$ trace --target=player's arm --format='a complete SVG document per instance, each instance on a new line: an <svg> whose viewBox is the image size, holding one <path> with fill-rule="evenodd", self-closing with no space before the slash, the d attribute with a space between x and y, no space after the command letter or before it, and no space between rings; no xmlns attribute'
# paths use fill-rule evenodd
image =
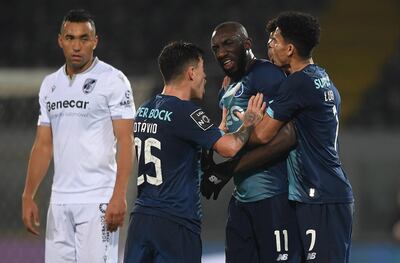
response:
<svg viewBox="0 0 400 263"><path fill-rule="evenodd" d="M297 143L295 130L292 123L288 123L281 128L276 136L267 144L261 145L241 156L216 165L213 160L212 153L202 153L202 169L204 173L201 185L201 192L208 200L213 194L213 199L216 200L220 192L225 185L232 177L234 175L241 177L246 177L251 175L251 172L273 165L277 162L282 160L287 157L288 152L294 148Z"/></svg>
<svg viewBox="0 0 400 263"><path fill-rule="evenodd" d="M259 146L248 152L239 158L232 159L228 161L218 165L216 165L216 169L228 173L237 174L237 173L241 174L244 172L249 172L257 170L261 168L270 166L286 157L289 151L295 147L297 143L296 133L294 128L293 123L289 122L284 125L278 132L276 136L269 142L265 144Z"/></svg>
<svg viewBox="0 0 400 263"><path fill-rule="evenodd" d="M219 129L225 132L226 134L228 131L227 124L227 116L228 114L227 109L228 108L224 107L222 109L222 116L221 121L219 127ZM221 89L219 93L219 97L222 97L221 93L222 94L225 92L231 81L230 77L226 76L225 76L222 83Z"/></svg>
<svg viewBox="0 0 400 263"><path fill-rule="evenodd" d="M25 187L22 196L22 216L23 222L28 231L35 235L39 235L38 225L39 227L39 213L34 197L40 184L42 181L48 170L49 165L52 158L53 151L52 132L50 126L38 126L34 143L31 152L28 165Z"/></svg>
<svg viewBox="0 0 400 263"><path fill-rule="evenodd" d="M254 125L256 125L261 119L263 115L260 113L264 112L266 106L261 93L258 93L257 95L250 98L246 112L243 115L239 116L242 120L243 124L237 131L230 133L224 135L214 144L213 149L217 152L224 157L231 157L235 156L240 149L245 145L249 138L253 130Z"/></svg>
<svg viewBox="0 0 400 263"><path fill-rule="evenodd" d="M285 122L277 120L272 118L267 114L265 114L263 118L254 128L254 130L249 140L249 144L252 145L266 144L270 142L278 133L281 128L285 123Z"/></svg>
<svg viewBox="0 0 400 263"><path fill-rule="evenodd" d="M220 121L219 129L226 133L228 132L228 129L226 124L227 114L227 108L223 107L222 111L222 115L221 122Z"/></svg>
<svg viewBox="0 0 400 263"><path fill-rule="evenodd" d="M108 205L105 216L108 230L112 232L117 230L117 228L123 225L124 217L127 211L126 196L127 188L130 175L131 175L133 163L133 120L129 119L112 120L114 133L117 141L117 170L116 181L112 197Z"/></svg>

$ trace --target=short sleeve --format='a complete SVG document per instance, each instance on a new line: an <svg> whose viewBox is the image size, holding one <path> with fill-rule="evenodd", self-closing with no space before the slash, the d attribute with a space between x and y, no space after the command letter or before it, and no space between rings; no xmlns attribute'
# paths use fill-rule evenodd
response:
<svg viewBox="0 0 400 263"><path fill-rule="evenodd" d="M47 78L45 78L42 83L40 88L39 95L39 107L40 107L38 120L37 125L38 126L50 126L50 120L47 109L46 104L46 97L49 91Z"/></svg>
<svg viewBox="0 0 400 263"><path fill-rule="evenodd" d="M215 143L219 138L223 136L223 132L218 128L206 114L202 109L190 103L185 103L181 110L181 114L178 119L178 125L174 131L176 135L188 141L192 141L206 149L211 149Z"/></svg>
<svg viewBox="0 0 400 263"><path fill-rule="evenodd" d="M305 90L305 77L300 71L299 73L289 76L280 86L275 96L269 105L267 109L267 113L271 118L282 121L288 121L293 118L296 111L304 107L303 99Z"/></svg>
<svg viewBox="0 0 400 263"><path fill-rule="evenodd" d="M135 108L134 99L130 83L126 77L123 73L119 71L118 73L110 77L109 83L110 87L110 93L108 103L108 107L109 107L112 119L134 119L134 117L136 112Z"/></svg>

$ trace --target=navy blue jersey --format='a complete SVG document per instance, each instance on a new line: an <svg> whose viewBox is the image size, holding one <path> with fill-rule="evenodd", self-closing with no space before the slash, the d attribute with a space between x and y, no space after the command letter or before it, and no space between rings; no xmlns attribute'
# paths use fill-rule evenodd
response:
<svg viewBox="0 0 400 263"><path fill-rule="evenodd" d="M138 160L138 194L135 204L134 213L140 213L165 217L183 225L195 232L200 233L201 208L199 187L200 181L200 155L202 147L210 149L213 145L222 135L221 131L216 127L200 108L190 101L183 101L174 96L158 95L151 100L145 103L138 109L134 126L135 143Z"/></svg>
<svg viewBox="0 0 400 263"><path fill-rule="evenodd" d="M235 115L236 111L242 112L246 110L248 102L251 96L259 92L264 94L264 99L268 102L274 95L282 82L286 77L281 69L266 60L256 60L246 74L239 80L230 84L225 91L223 90L219 93L220 99L220 105L228 109L228 113L226 123L229 132L236 131L242 124L241 120ZM250 176L238 175L234 176L234 182L236 187L233 194L237 200L244 202L252 202L257 201L283 193L288 191L286 163L284 161L266 169L262 169ZM247 150L245 149L238 154L242 154Z"/></svg>
<svg viewBox="0 0 400 263"><path fill-rule="evenodd" d="M291 74L282 84L276 97L267 109L268 114L275 119L283 121L294 120L298 141L297 148L290 153L288 160L289 199L307 203L320 203L353 202L353 194L350 184L341 166L338 153L338 134L340 110L340 96L337 89L323 68L311 63L301 71Z"/></svg>

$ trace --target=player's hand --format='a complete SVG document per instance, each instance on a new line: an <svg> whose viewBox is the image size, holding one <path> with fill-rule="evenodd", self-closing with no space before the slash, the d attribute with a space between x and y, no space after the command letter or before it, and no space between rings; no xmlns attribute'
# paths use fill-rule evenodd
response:
<svg viewBox="0 0 400 263"><path fill-rule="evenodd" d="M226 90L229 85L231 81L231 78L227 76L225 76L222 83L221 87L225 90Z"/></svg>
<svg viewBox="0 0 400 263"><path fill-rule="evenodd" d="M107 226L107 230L111 232L117 231L118 227L123 227L124 218L127 210L127 206L125 197L121 197L113 195L107 207L105 215L105 221Z"/></svg>
<svg viewBox="0 0 400 263"><path fill-rule="evenodd" d="M227 116L228 115L227 112L228 112L226 107L223 107L222 116L221 122L219 126L219 129L225 132L226 133L228 132L228 128L226 124Z"/></svg>
<svg viewBox="0 0 400 263"><path fill-rule="evenodd" d="M249 99L247 109L244 113L239 112L235 112L236 116L243 122L244 127L254 126L258 124L262 119L264 115L266 107L266 102L263 101L263 94L261 93L257 93L254 97L254 95Z"/></svg>
<svg viewBox="0 0 400 263"><path fill-rule="evenodd" d="M201 160L203 175L201 183L200 188L202 195L208 199L212 196L214 200L217 200L220 192L224 186L228 183L232 176L224 174L222 170L217 168L218 167L213 160L213 150L210 150L207 154L207 152L203 150Z"/></svg>
<svg viewBox="0 0 400 263"><path fill-rule="evenodd" d="M27 231L37 236L39 236L39 230L38 228L40 225L39 215L38 208L35 202L32 198L23 196L22 199L22 219Z"/></svg>

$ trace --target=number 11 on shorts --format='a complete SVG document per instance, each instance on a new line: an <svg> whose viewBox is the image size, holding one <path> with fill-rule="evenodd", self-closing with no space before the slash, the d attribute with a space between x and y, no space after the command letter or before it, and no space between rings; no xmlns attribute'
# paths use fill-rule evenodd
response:
<svg viewBox="0 0 400 263"><path fill-rule="evenodd" d="M288 252L288 231L286 230L282 230L282 235L280 230L275 230L274 232L276 244L276 249L279 254L276 260L277 261L286 261L288 258L288 253L281 253L282 251L281 238L281 234L283 237L283 241L284 249L283 247L284 252Z"/></svg>
<svg viewBox="0 0 400 263"><path fill-rule="evenodd" d="M276 242L276 246L277 252L281 252L282 251L281 246L281 237L279 229L274 231ZM284 241L284 251L288 251L288 234L287 230L282 230L282 233Z"/></svg>

